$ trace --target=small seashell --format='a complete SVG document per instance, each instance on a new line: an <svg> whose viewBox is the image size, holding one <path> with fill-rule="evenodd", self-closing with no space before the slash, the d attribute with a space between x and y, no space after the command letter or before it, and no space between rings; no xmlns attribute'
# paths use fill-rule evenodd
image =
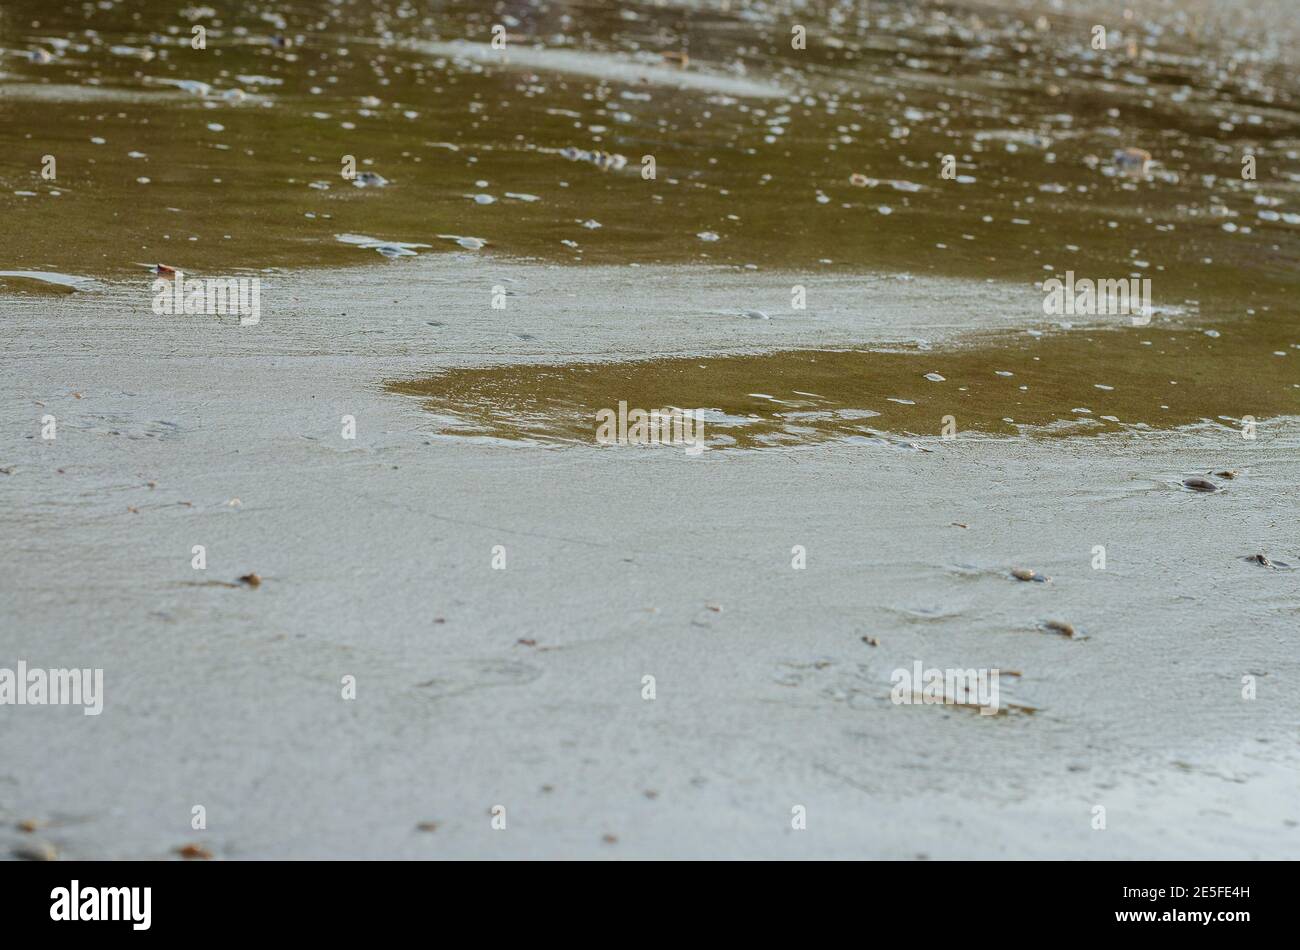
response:
<svg viewBox="0 0 1300 950"><path fill-rule="evenodd" d="M1225 470L1221 471L1209 473L1221 478L1231 480L1236 478L1239 472L1235 470Z"/></svg>
<svg viewBox="0 0 1300 950"><path fill-rule="evenodd" d="M1254 563L1267 568L1288 570L1292 566L1287 562L1272 560L1265 555L1261 553L1243 557L1242 560L1250 563Z"/></svg>
<svg viewBox="0 0 1300 950"><path fill-rule="evenodd" d="M353 185L360 188L371 187L383 187L390 183L387 179L377 173L369 171L362 171L357 173L353 181Z"/></svg>
<svg viewBox="0 0 1300 950"><path fill-rule="evenodd" d="M1029 569L1019 568L1013 568L1011 574L1014 578L1021 581L1045 582L1049 582L1051 578L1035 571Z"/></svg>
<svg viewBox="0 0 1300 950"><path fill-rule="evenodd" d="M1049 632L1056 633L1069 638L1075 638L1078 634L1075 628L1067 622L1054 620L1047 620L1040 625L1043 629Z"/></svg>
<svg viewBox="0 0 1300 950"><path fill-rule="evenodd" d="M1198 477L1189 477L1182 480L1182 485L1190 490L1209 493L1219 491L1221 487L1206 479Z"/></svg>
<svg viewBox="0 0 1300 950"><path fill-rule="evenodd" d="M745 310L743 314L746 318L764 320L770 319L769 315L760 310Z"/></svg>
<svg viewBox="0 0 1300 950"><path fill-rule="evenodd" d="M213 855L210 851L198 844L191 843L182 846L176 849L177 853L183 858L190 859L211 859Z"/></svg>
<svg viewBox="0 0 1300 950"><path fill-rule="evenodd" d="M43 841L35 841L15 846L12 850L12 856L20 860L35 861L55 861L58 857L57 849L51 844Z"/></svg>
<svg viewBox="0 0 1300 950"><path fill-rule="evenodd" d="M250 587L255 588L261 585L261 579L259 575L255 573L249 573L238 578L237 580L241 583L245 584Z"/></svg>
<svg viewBox="0 0 1300 950"><path fill-rule="evenodd" d="M875 637L865 635L860 638L861 640L868 645L874 647L879 646L879 640Z"/></svg>
<svg viewBox="0 0 1300 950"><path fill-rule="evenodd" d="M439 826L437 822L429 821L422 821L416 825L417 830L425 832L435 832Z"/></svg>
<svg viewBox="0 0 1300 950"><path fill-rule="evenodd" d="M869 181L868 177L860 173L852 173L849 180L851 185L857 187L865 187L868 185Z"/></svg>
<svg viewBox="0 0 1300 950"><path fill-rule="evenodd" d="M1152 163L1152 155L1145 150L1133 147L1128 148L1115 150L1113 154L1113 161L1115 165L1122 173L1136 177L1146 175Z"/></svg>

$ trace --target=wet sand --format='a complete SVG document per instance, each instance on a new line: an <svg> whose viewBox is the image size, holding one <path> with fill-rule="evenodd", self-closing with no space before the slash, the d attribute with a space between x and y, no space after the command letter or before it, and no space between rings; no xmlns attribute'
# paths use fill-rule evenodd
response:
<svg viewBox="0 0 1300 950"><path fill-rule="evenodd" d="M868 10L694 3L509 5L364 3L274 11L215 1L213 14L154 1L94 7L16 0L0 9L0 474L0 663L104 668L105 710L0 707L0 857L38 841L71 858L164 858L197 841L219 858L470 857L1294 858L1300 855L1296 721L1300 463L1300 119L1295 20L1283 2L1051 5L1017 0L967 7L881 0ZM890 702L891 671L925 666L1002 669L1002 695L1035 711L1001 716ZM153 314L150 264L200 277L259 277L262 320ZM704 409L708 450L595 444L595 412L619 405ZM1117 316L1046 316L1043 283L1071 271L1088 279L1151 279L1150 325ZM1110 157L1125 147L1149 148L1155 164L1132 175ZM506 56L483 49L499 14L511 37ZM1086 42L1094 21L1116 31L1106 55ZM211 25L206 55L187 45L195 20ZM343 155L383 181L341 178ZM809 25L808 49L790 48L793 17Z"/></svg>
<svg viewBox="0 0 1300 950"><path fill-rule="evenodd" d="M1270 570L1239 559L1255 553L1300 564L1294 521L1300 477L1300 419L1272 419L1252 442L1218 425L1047 439L965 434L919 452L861 442L704 452L446 437L421 402L387 392L387 379L508 361L652 357L663 341L643 331L656 300L624 301L624 321L606 318L621 271L513 270L534 290L553 280L588 303L565 302L553 321L499 315L450 298L434 311L423 292L392 301L372 270L322 274L267 290L267 300L294 300L254 328L212 318L139 316L130 288L39 301L2 300L6 452L0 486L10 547L4 571L6 651L31 661L104 667L106 712L20 708L21 727L0 732L0 845L31 840L13 824L30 818L65 857L147 858L199 839L219 857L755 856L918 857L1295 857L1300 851L1293 706L1298 571ZM927 664L1002 668L1004 694L1038 707L1036 714L1000 717L889 702L890 672L919 658ZM672 319L677 347L700 354L736 346L739 332L761 327L783 349L854 330L851 321L729 321L685 310ZM943 335L925 322L968 318L943 282L892 282L936 307L880 306L875 341ZM406 270L414 288L467 285L470 272L433 260ZM1180 478L1230 467L1241 474L1212 496L1182 490ZM751 278L714 281L720 293L776 291ZM1051 584L1022 584L1008 574L1019 565L1051 575ZM1037 626L1064 619L1087 637L1069 640ZM55 442L37 436L43 413L61 420ZM192 805L208 808L208 831L189 830ZM263 578L256 590L223 586L250 571ZM488 809L507 806L507 831L491 830ZM790 830L792 806L808 808L808 831ZM192 545L207 545L208 570L190 568ZM1241 676L1258 677L1258 699L1241 699ZM340 699L342 676L357 676L357 699ZM340 438L343 414L356 416L356 441ZM807 547L807 569L791 569L792 546ZM642 676L656 676L657 699L642 700ZM1107 546L1107 569L1091 568L1096 544ZM1090 827L1097 804L1107 807L1107 830ZM505 546L506 570L492 569L493 546Z"/></svg>

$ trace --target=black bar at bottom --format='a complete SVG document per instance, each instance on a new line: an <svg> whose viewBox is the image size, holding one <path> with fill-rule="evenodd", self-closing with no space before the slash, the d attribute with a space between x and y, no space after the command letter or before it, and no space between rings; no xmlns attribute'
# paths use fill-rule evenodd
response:
<svg viewBox="0 0 1300 950"><path fill-rule="evenodd" d="M177 863L50 862L0 864L0 903L7 937L28 933L149 934L203 939L245 935L331 938L454 925L483 926L485 935L515 924L535 938L559 932L617 933L656 932L667 940L678 922L687 934L705 925L725 927L731 939L749 929L764 935L783 920L859 931L864 939L921 939L942 934L960 940L994 936L1111 933L1203 935L1221 940L1286 926L1293 916L1293 865L1285 862L1092 862L734 863L647 862L613 867L606 863L196 862Z"/></svg>

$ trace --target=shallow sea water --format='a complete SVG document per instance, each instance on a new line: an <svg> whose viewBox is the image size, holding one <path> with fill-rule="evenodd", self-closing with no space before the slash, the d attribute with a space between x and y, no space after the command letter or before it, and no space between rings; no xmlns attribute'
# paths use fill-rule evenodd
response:
<svg viewBox="0 0 1300 950"><path fill-rule="evenodd" d="M1149 278L1157 311L1153 326L1084 337L1068 327L1049 339L987 338L959 354L762 357L719 364L687 379L667 365L653 375L680 381L685 391L635 389L619 397L732 411L747 409L742 391L768 392L774 372L839 404L882 412L881 424L924 433L939 426L927 398L937 385L956 391L972 425L990 430L1088 415L1153 426L1296 411L1300 332L1300 120L1294 30L1270 2L1055 5L1043 3L497 3L342 2L329 4L103 2L43 3L18 0L0 10L0 268L148 282L141 264L165 263L198 277L373 263L377 281L399 283L409 254L482 255L563 265L720 265L788 274L791 283L815 288L819 274L937 275L1033 284L1052 277ZM486 372L469 386L501 417L553 404L555 435L573 430L562 409L596 397L581 381L599 377L601 406L638 376L635 368L568 368L568 393L526 370ZM1111 160L1124 147L1146 148L1156 161L1146 174L1128 175ZM442 400L471 382L457 376L420 383L433 408L459 408ZM993 397L983 381L1005 366L1030 384ZM361 187L341 175L345 155L382 180ZM605 170L565 149L622 155L627 165ZM0 293L50 293L29 280L0 278ZM1092 22L1108 24L1108 50L1091 49ZM819 360L812 384L797 380L800 359ZM807 28L807 49L791 48L792 23ZM207 29L207 49L190 48L195 23ZM506 50L490 47L495 24L506 28ZM957 178L941 178L942 156L952 154ZM1242 179L1244 156L1255 156L1257 179ZM47 154L58 163L54 181L40 175ZM655 178L641 175L645 156L654 156ZM1223 330L1221 338L1200 334L1197 322Z"/></svg>

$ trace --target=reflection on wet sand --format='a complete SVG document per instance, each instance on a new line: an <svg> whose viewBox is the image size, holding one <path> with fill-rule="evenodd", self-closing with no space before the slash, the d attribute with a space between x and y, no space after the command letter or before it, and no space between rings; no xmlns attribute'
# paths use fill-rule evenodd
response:
<svg viewBox="0 0 1300 950"><path fill-rule="evenodd" d="M391 381L389 391L416 397L442 420L440 429L447 434L594 442L596 412L625 403L637 407L703 409L709 446L752 448L840 439L900 444L882 433L923 437L953 432L1089 434L1123 429L1168 428L1206 421L1246 431L1245 422L1300 412L1300 335L1266 341L1241 333L1210 337L1201 331L1137 328L1002 336L951 351L798 351L715 358L690 357L632 362L455 369L427 379Z"/></svg>

